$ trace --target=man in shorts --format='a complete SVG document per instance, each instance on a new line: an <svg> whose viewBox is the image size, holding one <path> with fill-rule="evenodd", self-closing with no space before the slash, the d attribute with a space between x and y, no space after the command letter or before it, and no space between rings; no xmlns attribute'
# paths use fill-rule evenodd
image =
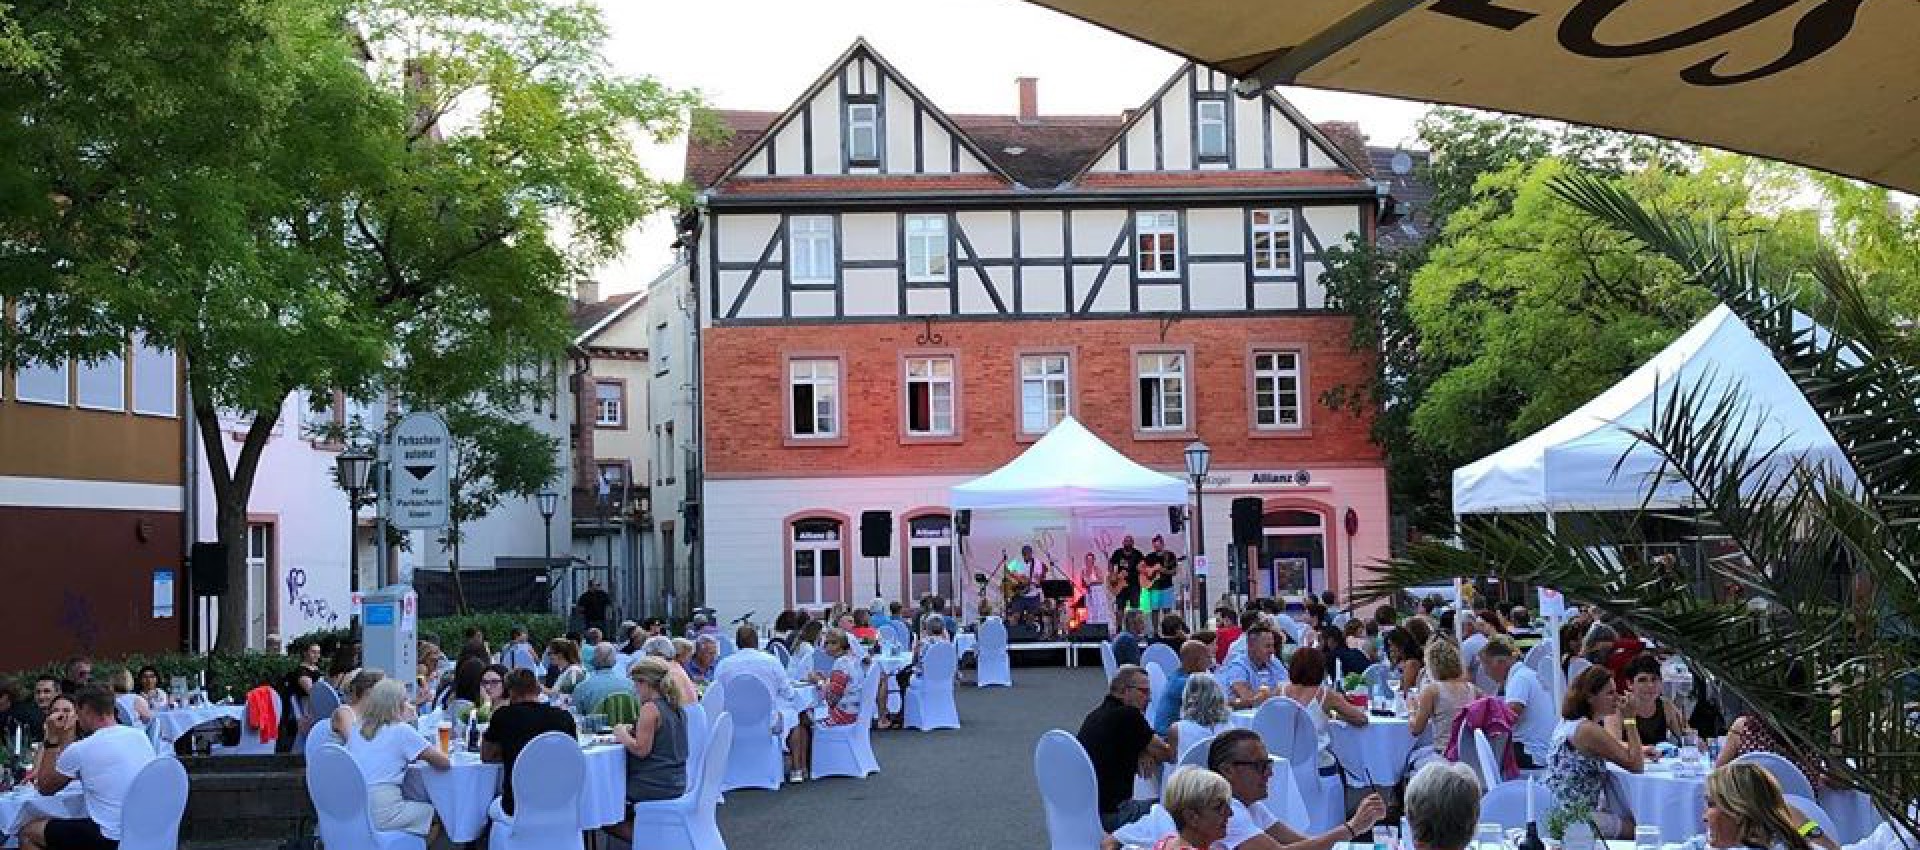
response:
<svg viewBox="0 0 1920 850"><path fill-rule="evenodd" d="M122 809L134 778L156 755L147 734L117 722L115 693L98 685L83 686L72 698L77 712L75 727L60 729L51 717L47 723L45 745L35 769L35 788L43 795L54 795L76 780L82 781L86 815L82 818L38 820L26 824L20 835L22 849L33 850L114 850L121 840ZM75 739L79 732L88 733L84 739Z"/></svg>

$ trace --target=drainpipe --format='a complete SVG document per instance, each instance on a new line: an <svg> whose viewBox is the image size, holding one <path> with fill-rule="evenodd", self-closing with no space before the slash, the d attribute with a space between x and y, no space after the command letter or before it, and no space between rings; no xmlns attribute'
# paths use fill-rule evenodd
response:
<svg viewBox="0 0 1920 850"><path fill-rule="evenodd" d="M176 608L176 617L180 623L181 647L186 654L197 654L195 612L197 600L193 593L190 576L190 555L192 546L197 538L198 449L191 417L192 404L186 404L180 412L181 434L183 443L182 532L179 575L175 585L180 598ZM192 392L182 369L181 374L182 395L184 400L190 401Z"/></svg>
<svg viewBox="0 0 1920 850"><path fill-rule="evenodd" d="M694 544L689 551L689 609L706 605L705 590L704 549L707 538L705 527L704 458L703 364L700 256L703 216L708 214L709 191L702 191L696 198L696 205L682 238L687 244L689 263L691 349L689 355L691 392L690 403L696 462L687 468L683 494L692 494L700 509L696 517L683 517L683 522L696 526Z"/></svg>

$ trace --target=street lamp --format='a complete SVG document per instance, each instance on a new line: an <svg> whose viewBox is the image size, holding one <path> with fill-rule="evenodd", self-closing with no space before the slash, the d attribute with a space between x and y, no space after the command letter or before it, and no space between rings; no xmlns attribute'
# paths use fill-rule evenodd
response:
<svg viewBox="0 0 1920 850"><path fill-rule="evenodd" d="M336 456L336 475L339 486L347 492L349 497L349 546L350 592L358 596L360 581L358 562L357 515L362 495L366 491L375 459L372 455L355 447ZM359 625L359 618L357 612L352 619L352 629L357 636Z"/></svg>
<svg viewBox="0 0 1920 850"><path fill-rule="evenodd" d="M1188 474L1193 483L1195 494L1195 509L1193 517L1194 557L1194 569L1190 571L1190 586L1197 578L1199 563L1206 557L1203 520L1204 514L1203 489L1210 462L1210 449L1204 442L1194 441L1183 450ZM1206 609L1205 600L1195 599L1195 606L1202 619L1205 615ZM1231 593L1231 579L1228 587ZM1190 597L1195 592L1190 590Z"/></svg>
<svg viewBox="0 0 1920 850"><path fill-rule="evenodd" d="M542 566L549 571L552 567L551 536L551 523L557 509L558 494L549 488L539 493L537 497L538 509L543 518L545 533L545 559Z"/></svg>

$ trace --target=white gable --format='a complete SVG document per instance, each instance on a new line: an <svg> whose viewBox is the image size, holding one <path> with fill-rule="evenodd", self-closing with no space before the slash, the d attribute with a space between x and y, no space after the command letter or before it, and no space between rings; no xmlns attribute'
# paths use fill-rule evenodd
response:
<svg viewBox="0 0 1920 850"><path fill-rule="evenodd" d="M1279 94L1269 91L1254 98L1243 98L1232 92L1232 77L1191 64L1182 68L1142 107L1124 133L1100 156L1089 172L1108 173L1157 171L1342 169L1340 156ZM1216 126L1224 151L1215 146L1212 156L1201 145L1203 109Z"/></svg>

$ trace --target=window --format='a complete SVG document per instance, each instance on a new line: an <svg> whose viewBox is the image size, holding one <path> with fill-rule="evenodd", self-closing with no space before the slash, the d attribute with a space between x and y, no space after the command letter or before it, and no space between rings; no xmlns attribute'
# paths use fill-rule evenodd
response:
<svg viewBox="0 0 1920 850"><path fill-rule="evenodd" d="M814 359L794 359L789 362L792 436L798 438L839 436L838 411L839 360L818 358Z"/></svg>
<svg viewBox="0 0 1920 850"><path fill-rule="evenodd" d="M662 322L656 325L652 331L648 357L654 363L655 376L664 375L670 369L671 353L669 342L668 323Z"/></svg>
<svg viewBox="0 0 1920 850"><path fill-rule="evenodd" d="M1228 157L1227 106L1226 100L1215 98L1196 100L1197 116L1197 155L1203 161L1225 161Z"/></svg>
<svg viewBox="0 0 1920 850"><path fill-rule="evenodd" d="M623 461L597 463L599 495L616 502L622 499L630 484L627 464Z"/></svg>
<svg viewBox="0 0 1920 850"><path fill-rule="evenodd" d="M1285 274L1294 271L1292 211L1281 209L1252 210L1250 217L1251 232L1250 237L1253 269L1256 274Z"/></svg>
<svg viewBox="0 0 1920 850"><path fill-rule="evenodd" d="M908 358L906 366L907 433L913 436L952 436L955 432L955 401L954 358L946 356Z"/></svg>
<svg viewBox="0 0 1920 850"><path fill-rule="evenodd" d="M1069 413L1070 374L1070 356L1065 354L1023 356L1020 361L1021 375L1020 397L1021 431L1028 434L1043 434Z"/></svg>
<svg viewBox="0 0 1920 850"><path fill-rule="evenodd" d="M933 515L914 518L908 521L909 543L909 599L918 599L928 594L935 594L947 599L957 599L955 583L953 539L950 516L944 515Z"/></svg>
<svg viewBox="0 0 1920 850"><path fill-rule="evenodd" d="M69 362L63 358L56 362L21 362L16 366L14 379L15 399L22 402L41 403L65 406L70 402L70 385ZM31 309L23 305L17 308L19 325L25 327L31 320Z"/></svg>
<svg viewBox="0 0 1920 850"><path fill-rule="evenodd" d="M172 417L177 415L176 366L175 356L170 350L149 346L145 335L135 334L132 369L133 393L133 409L135 413Z"/></svg>
<svg viewBox="0 0 1920 850"><path fill-rule="evenodd" d="M265 602L267 598L266 589L275 578L273 563L275 526L271 523L248 523L246 540L247 589L249 598L248 629L250 637L264 641L269 629L269 614ZM362 560L363 570L368 562Z"/></svg>
<svg viewBox="0 0 1920 850"><path fill-rule="evenodd" d="M595 427L618 428L625 428L624 415L625 387L622 382L602 380L595 383Z"/></svg>
<svg viewBox="0 0 1920 850"><path fill-rule="evenodd" d="M833 222L830 216L799 216L790 219L789 228L790 275L794 282L831 283L835 278L835 256Z"/></svg>
<svg viewBox="0 0 1920 850"><path fill-rule="evenodd" d="M1136 372L1139 389L1138 396L1139 413L1136 423L1141 430L1166 430L1181 431L1187 428L1186 401L1186 375L1187 355L1182 352L1147 352L1136 355Z"/></svg>
<svg viewBox="0 0 1920 850"><path fill-rule="evenodd" d="M831 605L842 601L842 563L841 522L833 519L804 519L791 523L793 597L795 606L820 606Z"/></svg>
<svg viewBox="0 0 1920 850"><path fill-rule="evenodd" d="M850 165L879 165L879 104L872 101L851 101L846 105L847 115L847 157Z"/></svg>
<svg viewBox="0 0 1920 850"><path fill-rule="evenodd" d="M1136 268L1140 277L1177 277L1179 273L1178 258L1178 214L1174 212L1138 212L1136 216L1135 230L1136 240Z"/></svg>
<svg viewBox="0 0 1920 850"><path fill-rule="evenodd" d="M905 235L907 279L913 282L947 281L949 276L947 217L943 215L908 215L905 220L906 231Z"/></svg>
<svg viewBox="0 0 1920 850"><path fill-rule="evenodd" d="M79 407L88 409L120 412L126 409L126 363L124 357L115 355L90 363L82 362L78 364L76 372L76 400Z"/></svg>
<svg viewBox="0 0 1920 850"><path fill-rule="evenodd" d="M1253 406L1255 427L1261 429L1292 429L1301 427L1300 386L1300 359L1297 351L1256 351L1253 355Z"/></svg>

